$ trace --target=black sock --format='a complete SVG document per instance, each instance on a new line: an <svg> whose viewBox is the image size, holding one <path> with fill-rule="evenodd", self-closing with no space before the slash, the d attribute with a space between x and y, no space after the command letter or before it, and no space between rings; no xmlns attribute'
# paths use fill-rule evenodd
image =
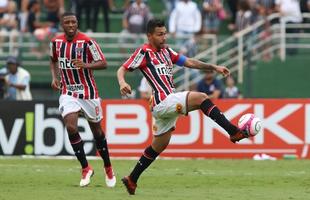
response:
<svg viewBox="0 0 310 200"><path fill-rule="evenodd" d="M204 113L206 115L227 131L229 135L233 135L239 131L239 129L229 121L217 107L218 106L214 105L210 99L206 99L205 102L204 100L200 106L200 108Z"/></svg>
<svg viewBox="0 0 310 200"><path fill-rule="evenodd" d="M76 156L80 163L83 169L87 167L88 165L88 161L87 163L86 156L84 151L83 144L84 144L78 132L74 134L69 134L69 139L72 147L74 151Z"/></svg>
<svg viewBox="0 0 310 200"><path fill-rule="evenodd" d="M97 150L104 162L104 166L106 167L110 167L111 165L109 154L107 143L106 139L104 134L98 134L98 136L95 136L96 146Z"/></svg>
<svg viewBox="0 0 310 200"><path fill-rule="evenodd" d="M153 150L154 149L150 146L146 148L143 154L140 158L138 162L133 170L130 175L131 180L136 183L139 177L142 173L156 158L156 157L160 154Z"/></svg>

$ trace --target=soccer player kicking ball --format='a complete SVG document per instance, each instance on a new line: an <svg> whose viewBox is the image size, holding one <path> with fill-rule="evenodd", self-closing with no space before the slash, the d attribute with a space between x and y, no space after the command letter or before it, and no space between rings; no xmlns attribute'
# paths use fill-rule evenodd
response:
<svg viewBox="0 0 310 200"><path fill-rule="evenodd" d="M106 69L107 65L105 58L98 44L86 35L78 31L78 23L75 14L71 13L65 13L61 18L61 23L64 33L53 38L50 43L50 58L51 56L50 68L52 76L52 81L51 85L53 89L60 90L61 94L59 100L59 107L68 133L69 139L76 156L80 163L82 168L82 177L80 183L81 187L87 186L90 182L90 178L94 175L94 169L88 163L83 146L83 142L78 132L78 125L77 127L78 117L80 112L84 114L88 121L96 143L96 147L104 163L104 168L106 176L106 185L109 187L114 187L116 182L109 156L109 153L106 139L100 124L102 117L101 99L99 97L92 70ZM60 74L61 81L58 80Z"/></svg>
<svg viewBox="0 0 310 200"><path fill-rule="evenodd" d="M122 181L126 187L129 194L135 194L138 178L142 173L168 145L178 117L181 114L187 114L188 112L200 109L205 114L226 130L230 136L230 140L234 143L242 139L249 137L249 135L245 130L241 130L231 123L213 103L205 93L184 91L185 92L176 92L173 83L173 65L176 64L182 66L204 70L213 70L226 76L229 75L229 70L225 67L205 63L198 60L186 57L177 53L170 48L166 46L166 37L167 31L164 22L158 19L151 19L147 25L147 33L148 43L137 49L125 63L118 69L117 74L121 94L126 95L131 93L131 87L125 80L125 74L129 71L139 69L147 80L153 90L152 105L152 114L155 119L155 124L154 126L155 134L151 145L146 148L143 154L130 175L123 178Z"/></svg>

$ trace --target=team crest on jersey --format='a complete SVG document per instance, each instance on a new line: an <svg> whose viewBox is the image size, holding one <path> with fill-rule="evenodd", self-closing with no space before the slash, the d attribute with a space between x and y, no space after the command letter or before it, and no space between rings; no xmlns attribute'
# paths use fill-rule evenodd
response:
<svg viewBox="0 0 310 200"><path fill-rule="evenodd" d="M176 112L181 114L183 109L183 108L182 104L178 103L176 106Z"/></svg>
<svg viewBox="0 0 310 200"><path fill-rule="evenodd" d="M84 47L77 47L76 49L76 53L79 57L82 53L83 54L84 49L82 48Z"/></svg>
<svg viewBox="0 0 310 200"><path fill-rule="evenodd" d="M156 132L157 130L158 132L158 127L155 125L154 124L152 129L154 129L152 130Z"/></svg>

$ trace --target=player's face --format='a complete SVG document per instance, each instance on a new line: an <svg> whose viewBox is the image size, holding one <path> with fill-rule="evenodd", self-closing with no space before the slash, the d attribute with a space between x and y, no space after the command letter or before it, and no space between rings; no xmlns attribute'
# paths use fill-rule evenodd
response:
<svg viewBox="0 0 310 200"><path fill-rule="evenodd" d="M12 63L8 63L10 64L7 64L8 69L11 74L15 74L17 71L17 65Z"/></svg>
<svg viewBox="0 0 310 200"><path fill-rule="evenodd" d="M74 16L64 16L62 22L62 26L64 31L67 36L72 37L76 34L78 25L77 20L78 19Z"/></svg>
<svg viewBox="0 0 310 200"><path fill-rule="evenodd" d="M153 33L149 33L148 35L148 39L151 45L155 47L156 49L160 49L165 47L167 36L167 32L166 27L156 27Z"/></svg>
<svg viewBox="0 0 310 200"><path fill-rule="evenodd" d="M213 71L207 71L205 75L205 80L208 81L213 80L215 75L215 72Z"/></svg>

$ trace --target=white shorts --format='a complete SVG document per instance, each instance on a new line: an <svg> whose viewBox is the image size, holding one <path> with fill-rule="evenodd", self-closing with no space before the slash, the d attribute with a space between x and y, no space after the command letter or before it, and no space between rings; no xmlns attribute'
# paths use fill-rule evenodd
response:
<svg viewBox="0 0 310 200"><path fill-rule="evenodd" d="M81 99L73 97L69 95L61 95L59 99L59 109L61 113L62 117L64 117L69 114L81 111L84 115L87 120L94 123L99 122L102 118L101 98L93 99Z"/></svg>
<svg viewBox="0 0 310 200"><path fill-rule="evenodd" d="M165 133L169 131L174 129L179 115L183 114L183 115L188 113L187 103L188 93L190 92L187 91L183 92L173 93L167 96L166 99L159 104L153 107L152 114L155 120L155 123L153 127L155 137L157 134L157 136Z"/></svg>

